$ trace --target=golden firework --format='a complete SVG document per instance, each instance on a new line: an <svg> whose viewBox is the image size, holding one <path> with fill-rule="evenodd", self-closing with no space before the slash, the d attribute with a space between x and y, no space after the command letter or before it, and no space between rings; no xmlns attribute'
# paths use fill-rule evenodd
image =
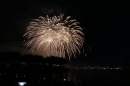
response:
<svg viewBox="0 0 130 86"><path fill-rule="evenodd" d="M82 48L84 41L84 37L83 39L84 34L82 30L83 30L79 25L78 27L79 21L78 23L76 19L72 20L70 18L72 17L68 16L65 20L63 17L65 15L59 15L61 16L57 16L49 17L50 16L43 17L41 16L37 19L35 19L31 22L30 23L25 32L24 37L26 37L25 44L26 47L31 47L30 52L37 52L44 57L55 56L59 57L66 58L66 55L69 56L69 60L73 54L74 57L77 52L80 53L80 49Z"/></svg>

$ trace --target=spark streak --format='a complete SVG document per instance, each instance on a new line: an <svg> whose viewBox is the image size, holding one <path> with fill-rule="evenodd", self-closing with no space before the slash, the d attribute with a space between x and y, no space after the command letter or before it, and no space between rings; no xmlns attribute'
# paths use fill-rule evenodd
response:
<svg viewBox="0 0 130 86"><path fill-rule="evenodd" d="M83 30L79 25L78 27L79 21L78 23L75 19L73 20L69 19L72 17L68 16L65 20L63 17L65 15L59 15L61 16L57 16L49 17L50 16L43 17L41 16L37 19L35 19L31 22L30 23L26 30L25 35L24 33L23 37L26 37L25 44L26 47L31 47L30 52L39 52L41 56L42 54L44 58L45 57L54 56L65 58L67 57L65 56L69 56L69 60L73 54L74 57L77 52L80 53L80 49L82 48L84 41L83 35L84 36Z"/></svg>

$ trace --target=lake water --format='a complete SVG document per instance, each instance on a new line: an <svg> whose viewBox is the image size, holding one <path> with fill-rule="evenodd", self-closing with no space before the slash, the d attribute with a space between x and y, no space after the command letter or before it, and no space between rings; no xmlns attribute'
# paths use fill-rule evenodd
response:
<svg viewBox="0 0 130 86"><path fill-rule="evenodd" d="M123 72L120 70L115 70L117 69L113 70L115 69L110 70L106 69L108 70L98 69L87 69L89 70L85 69L87 70L79 69L81 70L72 69L74 70L70 70L70 71L63 74L57 74L53 75L53 79L59 80L57 79L62 80L60 79L69 81L71 80L75 81L76 84L85 82L89 84L93 84L95 86L95 85L98 86L104 85L105 86L130 86L130 76L124 72Z"/></svg>
<svg viewBox="0 0 130 86"><path fill-rule="evenodd" d="M75 82L75 84L78 84L76 85L81 86L83 85L77 85L80 84L78 83L82 84L84 81L87 85L85 86L130 86L130 73L126 72L124 72L121 70L111 69L113 70L109 69L105 69L107 70L101 69L73 69L65 73L49 74L50 73L42 75L44 76L44 77L37 79L37 80L43 82L41 81L42 79L46 80L50 80L51 82L51 78L53 82L54 80L59 81L71 81L71 80ZM11 82L17 83L19 77L20 78L21 76L19 74L18 75L14 75L16 76L15 79L8 76L4 78L1 78L3 84L4 84L11 80ZM22 75L25 80L23 81L27 82L27 84L29 84L28 81L28 79L30 83L34 83L32 82L36 81L36 76L37 75L33 75L31 76L35 78L35 80L33 81L31 81L31 77L30 79L28 75ZM1 76L4 74L0 75ZM31 86L31 85L27 85L30 86ZM21 78L20 80L22 80ZM18 85L14 85L16 86Z"/></svg>

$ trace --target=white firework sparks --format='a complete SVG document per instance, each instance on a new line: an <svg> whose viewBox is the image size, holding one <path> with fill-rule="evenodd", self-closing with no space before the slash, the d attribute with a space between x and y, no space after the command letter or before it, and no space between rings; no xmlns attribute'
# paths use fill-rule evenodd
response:
<svg viewBox="0 0 130 86"><path fill-rule="evenodd" d="M25 32L24 37L26 37L25 44L26 47L31 47L30 51L33 52L37 52L44 57L55 56L59 57L66 58L66 55L69 56L69 60L73 54L74 57L77 52L80 53L80 49L82 48L84 41L84 37L83 39L84 33L82 32L82 28L79 26L77 25L80 23L75 20L71 20L70 18L72 18L69 16L65 19L63 19L64 14L59 16L58 16L48 17L50 16L44 17L40 16L38 19L34 19L27 28L26 30L26 34Z"/></svg>

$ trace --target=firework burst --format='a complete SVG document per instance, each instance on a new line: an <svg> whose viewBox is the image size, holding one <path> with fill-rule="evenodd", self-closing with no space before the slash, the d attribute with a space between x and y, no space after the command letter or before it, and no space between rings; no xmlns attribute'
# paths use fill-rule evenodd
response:
<svg viewBox="0 0 130 86"><path fill-rule="evenodd" d="M66 58L66 55L69 56L69 60L73 54L74 57L77 52L80 53L80 49L82 48L84 41L84 37L83 39L84 33L83 34L82 29L79 25L78 27L79 21L78 23L75 19L73 20L69 19L72 17L68 16L65 20L64 18L63 15L59 15L61 16L57 16L49 17L50 16L43 17L41 16L37 19L35 19L31 22L30 23L25 32L24 37L26 37L25 44L26 47L31 47L30 52L37 52L44 57L55 56L59 57Z"/></svg>

